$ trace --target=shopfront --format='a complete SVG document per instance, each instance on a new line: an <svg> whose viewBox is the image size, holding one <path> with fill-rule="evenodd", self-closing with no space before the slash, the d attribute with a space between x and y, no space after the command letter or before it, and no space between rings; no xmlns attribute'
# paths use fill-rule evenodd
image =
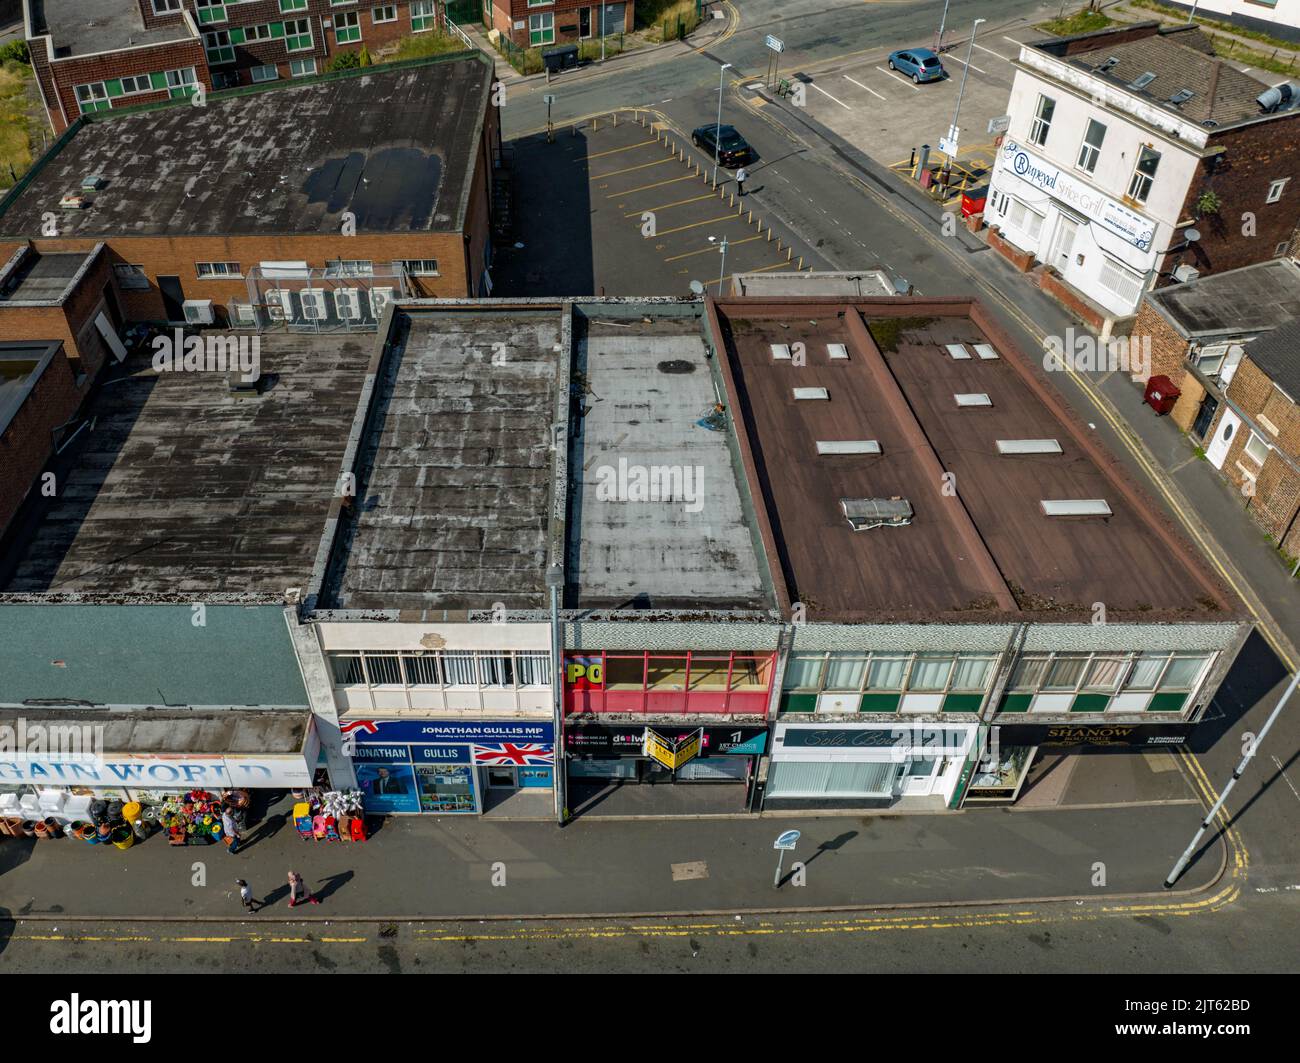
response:
<svg viewBox="0 0 1300 1063"><path fill-rule="evenodd" d="M231 712L203 716L92 712L54 716L38 712L0 713L0 816L33 817L40 814L68 821L87 818L92 802L135 802L150 806L191 791L289 790L310 787L321 749L311 713L287 711Z"/></svg>
<svg viewBox="0 0 1300 1063"><path fill-rule="evenodd" d="M743 787L745 805L752 791L757 760L766 750L768 730L765 726L713 726L652 724L629 726L614 726L598 724L571 725L565 729L566 763L570 785L619 783L630 784L730 784Z"/></svg>
<svg viewBox="0 0 1300 1063"><path fill-rule="evenodd" d="M974 765L962 804L1015 803L1039 755L1098 751L1147 750L1181 745L1186 741L1195 725L1191 723L1116 724L1089 725L1053 724L1001 724L990 727L986 748Z"/></svg>
<svg viewBox="0 0 1300 1063"><path fill-rule="evenodd" d="M773 670L774 653L713 651L662 651L644 652L620 650L570 654L565 657L565 709L567 714L592 714L623 713L655 716L667 714L746 715L767 716Z"/></svg>
<svg viewBox="0 0 1300 1063"><path fill-rule="evenodd" d="M498 793L522 791L551 792L553 788L554 732L552 721L405 720L351 720L343 723L344 746L352 758L367 814L481 814L487 801Z"/></svg>
<svg viewBox="0 0 1300 1063"><path fill-rule="evenodd" d="M824 725L785 723L776 724L764 800L764 809L888 807L904 799L929 799L927 806L946 806L953 800L963 769L975 741L976 725L890 722Z"/></svg>

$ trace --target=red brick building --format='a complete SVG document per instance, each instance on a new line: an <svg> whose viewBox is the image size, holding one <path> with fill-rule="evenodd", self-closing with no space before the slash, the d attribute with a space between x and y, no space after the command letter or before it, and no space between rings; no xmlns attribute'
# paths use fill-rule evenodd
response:
<svg viewBox="0 0 1300 1063"><path fill-rule="evenodd" d="M627 0L602 4L584 0L555 0L551 3L534 0L483 0L486 23L520 47L542 47L554 44L600 39L603 13L604 32L606 36L633 31L635 3Z"/></svg>
<svg viewBox="0 0 1300 1063"><path fill-rule="evenodd" d="M491 102L492 66L479 52L399 68L380 67L297 84L270 85L195 107L183 102L141 112L84 117L0 203L0 262L30 243L41 254L87 252L103 243L114 297L123 320L244 326L373 329L389 300L413 295L459 297L485 294L490 286L492 173L499 151L498 114ZM43 328L0 334L0 338L47 338L62 334Z"/></svg>
<svg viewBox="0 0 1300 1063"><path fill-rule="evenodd" d="M341 51L381 51L404 37L434 30L437 16L436 0L402 0L382 4L367 0L24 0L25 30L44 103L56 133L63 130L81 114L190 95L198 84L212 90L323 73L330 59Z"/></svg>

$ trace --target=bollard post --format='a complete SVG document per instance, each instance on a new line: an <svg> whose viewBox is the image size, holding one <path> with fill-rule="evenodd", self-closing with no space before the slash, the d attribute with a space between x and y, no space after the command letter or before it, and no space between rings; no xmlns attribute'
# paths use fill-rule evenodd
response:
<svg viewBox="0 0 1300 1063"><path fill-rule="evenodd" d="M787 262L790 262L792 258L792 248L787 248Z"/></svg>

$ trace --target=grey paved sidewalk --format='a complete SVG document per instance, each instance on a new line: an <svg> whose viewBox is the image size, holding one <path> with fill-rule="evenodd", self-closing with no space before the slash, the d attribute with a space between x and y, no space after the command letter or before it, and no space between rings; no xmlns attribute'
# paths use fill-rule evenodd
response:
<svg viewBox="0 0 1300 1063"><path fill-rule="evenodd" d="M926 905L1155 892L1197 824L1197 807L1180 804L1029 812L990 809L938 815L876 815L575 822L567 827L444 817L392 819L367 843L302 842L290 826L232 856L216 848L171 847L157 836L124 852L73 841L0 841L0 917L235 918L241 911L234 879L243 878L272 903L259 919L521 915L576 915L845 906ZM793 859L806 862L806 885L773 890L775 836L792 827L804 832ZM1223 860L1222 842L1213 841L1179 884L1181 890L1206 886L1218 878ZM291 867L302 874L324 903L290 911L285 876ZM1106 886L1094 886L1098 862L1105 865ZM192 884L201 871L207 884Z"/></svg>

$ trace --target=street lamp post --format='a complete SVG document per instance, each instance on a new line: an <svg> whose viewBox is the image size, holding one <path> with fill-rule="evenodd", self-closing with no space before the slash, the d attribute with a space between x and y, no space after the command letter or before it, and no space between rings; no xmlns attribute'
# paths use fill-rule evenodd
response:
<svg viewBox="0 0 1300 1063"><path fill-rule="evenodd" d="M723 63L720 69L720 77L718 95L717 117L715 125L715 147L712 180L712 185L715 189L717 185L717 172L719 163L720 143L720 130L725 71L731 67L731 63Z"/></svg>
<svg viewBox="0 0 1300 1063"><path fill-rule="evenodd" d="M720 247L721 261L721 265L718 286L718 297L721 298L723 291L723 285L725 277L726 256L728 248L728 240L724 234ZM712 242L717 238L709 237Z"/></svg>
<svg viewBox="0 0 1300 1063"><path fill-rule="evenodd" d="M942 51L943 36L946 24L946 18L949 8L949 0L945 0L943 11L937 37L935 51L939 55Z"/></svg>
<svg viewBox="0 0 1300 1063"><path fill-rule="evenodd" d="M968 75L970 61L973 57L973 47L978 27L987 20L983 18L974 19L968 50L967 61L963 69L963 74L959 89L954 118L950 132L950 141L959 137L958 126L961 105L964 93L964 89ZM948 154L945 169L950 171L954 156ZM949 144L950 147L956 148L956 144Z"/></svg>

